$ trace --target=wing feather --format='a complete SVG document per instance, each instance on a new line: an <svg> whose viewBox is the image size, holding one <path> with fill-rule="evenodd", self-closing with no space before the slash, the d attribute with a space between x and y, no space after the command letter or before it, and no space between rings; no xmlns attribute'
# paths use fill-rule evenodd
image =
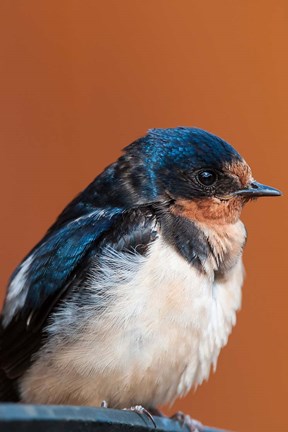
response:
<svg viewBox="0 0 288 432"><path fill-rule="evenodd" d="M118 252L146 254L150 244L154 241L158 234L158 221L152 206L123 212L110 213L104 212L92 214L68 223L55 231L49 232L47 237L35 247L12 276L10 288L21 272L19 280L23 285L13 290L9 298L9 289L2 316L2 325L0 331L0 350L1 356L0 365L8 377L12 380L22 375L33 360L33 354L45 340L45 325L47 318L52 310L63 297L75 286L82 287L89 272L89 266L93 260L94 265L104 248L108 247Z"/></svg>
<svg viewBox="0 0 288 432"><path fill-rule="evenodd" d="M89 250L93 249L121 215L119 211L96 211L75 220L53 231L48 232L47 236L36 246L15 271L11 278L1 318L0 343L0 366L6 370L10 378L20 375L30 361L31 355L39 345L43 326L49 314L60 298L64 296L73 282Z"/></svg>

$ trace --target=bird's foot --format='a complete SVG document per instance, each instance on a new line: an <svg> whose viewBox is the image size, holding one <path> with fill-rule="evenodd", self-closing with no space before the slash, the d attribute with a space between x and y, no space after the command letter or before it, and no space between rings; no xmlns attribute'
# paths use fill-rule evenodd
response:
<svg viewBox="0 0 288 432"><path fill-rule="evenodd" d="M146 409L142 406L141 405L137 405L129 408L125 408L122 410L132 411L137 413L141 415L145 415L150 419L153 424L155 428L157 427L154 419L151 413Z"/></svg>
<svg viewBox="0 0 288 432"><path fill-rule="evenodd" d="M190 432L200 432L203 430L203 426L201 422L198 421L193 419L188 415L184 414L184 413L180 411L169 417L173 420L177 420L175 421L179 422L182 427L186 426Z"/></svg>
<svg viewBox="0 0 288 432"><path fill-rule="evenodd" d="M137 413L142 415L144 414L150 419L156 429L156 424L151 413L141 405L137 405L129 408L124 408L123 410L136 412ZM101 408L108 408L108 404L107 401L103 400L101 403Z"/></svg>

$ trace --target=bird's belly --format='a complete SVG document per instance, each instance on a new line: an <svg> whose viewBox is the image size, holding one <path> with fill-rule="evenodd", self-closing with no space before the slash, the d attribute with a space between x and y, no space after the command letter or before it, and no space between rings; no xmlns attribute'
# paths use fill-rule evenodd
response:
<svg viewBox="0 0 288 432"><path fill-rule="evenodd" d="M54 345L52 350L53 337L46 348L47 354L44 361L39 357L25 377L21 386L23 399L33 403L39 385L39 375L42 379L41 400L37 396L37 402L99 405L105 399L110 406L119 408L139 404L149 407L173 401L177 396L184 395L193 385L197 385L208 377L211 365L216 363L220 349L227 341L228 336L235 321L235 315L241 300L242 265L240 260L227 280L221 284L215 284L212 279L191 266L170 247L157 240L152 246L148 257L135 257L135 264L130 261L129 266L136 266L124 278L122 274L115 275L115 285L110 287L111 302L96 316L90 315L90 319L73 338L73 342L65 342L56 350ZM109 280L113 285L113 277L110 273Z"/></svg>

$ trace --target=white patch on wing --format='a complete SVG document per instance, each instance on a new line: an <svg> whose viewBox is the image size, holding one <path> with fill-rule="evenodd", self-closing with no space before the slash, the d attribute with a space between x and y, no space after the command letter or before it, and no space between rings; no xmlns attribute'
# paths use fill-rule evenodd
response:
<svg viewBox="0 0 288 432"><path fill-rule="evenodd" d="M7 295L4 306L2 314L3 318L2 323L5 328L9 324L16 312L24 306L27 295L28 294L29 286L30 285L26 284L28 271L33 260L33 255L31 255L21 264L18 271L14 277L11 281L8 287Z"/></svg>
<svg viewBox="0 0 288 432"><path fill-rule="evenodd" d="M192 266L171 247L160 238L151 245L148 257L109 251L100 270L96 270L91 280L91 304L82 305L81 317L77 317L76 310L65 308L59 311L48 329L50 341L43 349L42 354L26 374L21 384L22 399L26 402L82 404L99 406L103 399L107 401L109 406L119 408L139 404L149 407L171 402L178 396L186 394L192 386L196 386L208 377L211 365L215 366L221 347L226 344L228 336L236 319L236 311L240 307L243 276L241 256L223 281L214 282L214 262L206 263L207 274L201 273ZM107 308L100 311L96 307L100 288L103 295L109 296ZM78 321L78 331L74 326ZM93 300L93 290L96 296Z"/></svg>
<svg viewBox="0 0 288 432"><path fill-rule="evenodd" d="M2 323L5 328L11 321L17 312L24 306L27 296L29 289L29 285L26 283L27 279L27 274L29 270L31 264L34 258L34 254L32 254L20 265L18 271L11 281L8 287L4 307L2 313ZM95 217L97 216L97 219L101 219L103 217L113 217L108 210L97 210L79 217L68 223L75 225L79 224L79 228L81 229L81 220L84 219ZM45 242L39 246L36 253L40 251L45 246Z"/></svg>

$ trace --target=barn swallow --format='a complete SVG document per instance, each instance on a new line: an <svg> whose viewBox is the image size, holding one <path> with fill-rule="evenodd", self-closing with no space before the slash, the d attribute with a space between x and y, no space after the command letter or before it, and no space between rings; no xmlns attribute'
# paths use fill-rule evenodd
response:
<svg viewBox="0 0 288 432"><path fill-rule="evenodd" d="M279 190L256 182L247 163L233 147L217 136L197 128L180 127L167 129L153 129L123 150L123 155L108 167L66 207L42 239L17 267L10 280L1 319L1 381L0 400L32 403L86 405L99 406L104 399L112 409L140 405L150 409L171 402L208 378L211 366L215 368L220 349L226 344L240 306L243 277L242 253L246 238L246 230L240 219L241 210L249 200L260 197L282 195Z"/></svg>

